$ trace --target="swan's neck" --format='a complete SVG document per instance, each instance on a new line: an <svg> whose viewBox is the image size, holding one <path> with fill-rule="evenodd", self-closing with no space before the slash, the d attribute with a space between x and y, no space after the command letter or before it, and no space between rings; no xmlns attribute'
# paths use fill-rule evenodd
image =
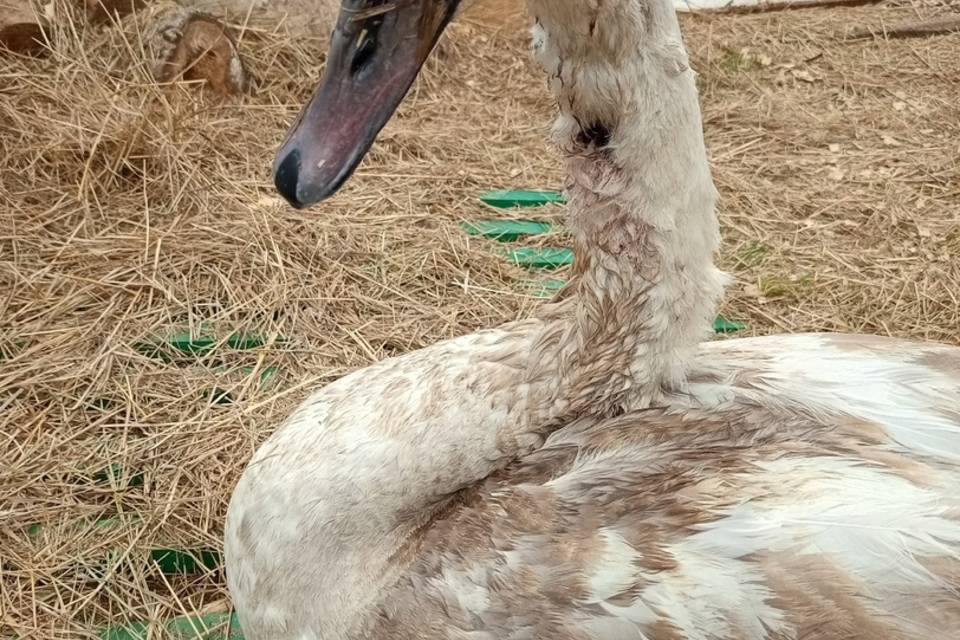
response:
<svg viewBox="0 0 960 640"><path fill-rule="evenodd" d="M477 483L540 446L548 432L569 415L591 411L605 413L648 405L665 389L681 387L694 347L708 330L723 278L711 263L718 241L714 190L708 170L693 79L686 62L673 9L666 0L528 0L540 24L539 56L551 72L561 114L555 134L568 155L571 221L578 257L574 294L545 310L540 318L458 338L354 373L317 392L257 453L234 492L226 528L227 576L247 637L285 640L395 637L375 630L392 615L389 592L431 541L424 533L461 489Z"/></svg>
<svg viewBox="0 0 960 640"><path fill-rule="evenodd" d="M569 216L577 256L575 293L561 318L549 324L537 357L533 358L536 375L559 378L560 414L596 411L605 414L655 403L663 391L682 389L695 346L708 334L725 278L712 263L719 241L715 189L710 176L693 73L689 67L673 6L661 0L528 0L536 20L534 46L560 108L554 138L567 156Z"/></svg>

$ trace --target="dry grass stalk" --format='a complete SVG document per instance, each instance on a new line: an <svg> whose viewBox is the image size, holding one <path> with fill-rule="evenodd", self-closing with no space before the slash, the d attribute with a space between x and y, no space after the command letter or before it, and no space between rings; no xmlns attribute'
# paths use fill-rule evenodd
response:
<svg viewBox="0 0 960 640"><path fill-rule="evenodd" d="M518 25L524 24L527 15L526 8L526 3L520 0L483 0L471 3L463 12L460 20L475 23L489 27L506 28L516 32Z"/></svg>
<svg viewBox="0 0 960 640"><path fill-rule="evenodd" d="M268 175L272 155L322 69L325 34L292 36L285 23L254 19L236 25L238 45L258 83L254 93L216 101L182 84L158 87L144 61L143 37L134 20L119 28L89 29L81 19L59 22L51 32L52 55L45 59L9 58L0 71L0 521L0 635L45 640L92 638L107 624L128 620L162 620L226 607L227 595L219 571L167 577L148 556L152 548L219 548L224 510L234 482L254 449L311 388L378 359L524 315L535 303L523 283L530 275L502 261L494 243L468 238L458 227L459 220L518 215L483 209L475 195L491 187L557 188L563 179L561 162L545 141L553 108L519 25L456 28L344 193L315 210L294 212L276 198ZM844 42L836 37L837 21L894 24L911 18L914 8L870 8L684 18L686 36L701 87L707 138L722 199L723 265L735 276L723 312L749 322L749 333L822 330L867 332L960 343L960 142L959 34L926 40ZM207 331L223 342L233 332L257 332L266 344L248 351L228 346L163 362L137 348L143 340L181 330ZM550 207L521 215L560 223L563 208ZM229 390L233 404L218 404L205 390ZM123 470L110 480L96 474L114 463ZM563 229L537 243L564 244ZM259 379L271 366L280 372L269 385ZM91 526L107 517L120 519L115 526ZM170 638L158 625L150 638Z"/></svg>
<svg viewBox="0 0 960 640"><path fill-rule="evenodd" d="M95 24L104 23L123 17L141 8L146 4L146 0L84 0L84 4L87 18L90 22Z"/></svg>
<svg viewBox="0 0 960 640"><path fill-rule="evenodd" d="M327 37L338 14L341 0L178 0L181 5L188 8L225 18L233 22L245 23L253 16L255 20L264 25L280 26L283 30L301 37Z"/></svg>

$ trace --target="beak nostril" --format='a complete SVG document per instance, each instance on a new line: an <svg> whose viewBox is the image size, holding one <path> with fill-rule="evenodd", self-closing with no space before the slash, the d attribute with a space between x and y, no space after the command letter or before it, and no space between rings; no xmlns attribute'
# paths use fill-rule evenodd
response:
<svg viewBox="0 0 960 640"><path fill-rule="evenodd" d="M378 48L376 31L364 31L362 35L362 39L358 42L355 53L351 61L350 72L350 76L355 76L369 64Z"/></svg>
<svg viewBox="0 0 960 640"><path fill-rule="evenodd" d="M300 168L301 162L299 149L293 149L287 153L285 157L277 164L274 173L274 182L277 189L282 196L295 207L299 207L301 203L298 197L298 189Z"/></svg>

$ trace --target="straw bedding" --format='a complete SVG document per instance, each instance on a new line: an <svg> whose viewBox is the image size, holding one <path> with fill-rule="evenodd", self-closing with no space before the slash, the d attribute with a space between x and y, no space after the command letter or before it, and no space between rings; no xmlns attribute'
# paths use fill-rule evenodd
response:
<svg viewBox="0 0 960 640"><path fill-rule="evenodd" d="M528 58L523 31L497 7L454 29L354 180L339 197L311 211L295 212L278 200L268 180L272 154L322 68L324 37L291 36L283 22L252 21L238 28L239 45L255 83L248 96L221 101L189 85L158 87L142 67L136 21L97 30L76 22L52 33L53 55L44 59L0 58L0 638L92 638L107 624L229 609L223 576L217 568L167 576L149 554L156 549L218 550L230 488L255 448L310 389L357 367L446 338L522 316L537 304L521 283L532 276L498 257L494 243L468 238L457 226L459 220L511 215L484 209L475 196L491 187L559 188L562 165L545 140L552 109L541 78ZM685 34L700 81L708 142L722 199L723 264L735 277L722 311L749 324L746 334L826 330L869 332L960 344L960 35L914 40L846 42L842 34L851 26L890 24L947 10L944 6L885 6L683 18ZM201 352L159 354L142 343L180 331L213 336L224 344ZM232 333L259 334L265 344L251 350L225 341ZM563 208L554 206L524 214L561 223ZM535 242L563 246L563 229Z"/></svg>

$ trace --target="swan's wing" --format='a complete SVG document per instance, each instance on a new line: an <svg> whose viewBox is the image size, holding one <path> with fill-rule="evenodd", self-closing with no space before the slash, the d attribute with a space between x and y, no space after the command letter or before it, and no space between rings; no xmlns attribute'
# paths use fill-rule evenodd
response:
<svg viewBox="0 0 960 640"><path fill-rule="evenodd" d="M711 372L693 385L693 397L666 411L647 411L599 423L579 422L557 432L543 448L462 499L424 538L415 564L385 600L374 637L504 639L802 639L960 637L960 350L882 340L821 336L727 341L703 348Z"/></svg>

